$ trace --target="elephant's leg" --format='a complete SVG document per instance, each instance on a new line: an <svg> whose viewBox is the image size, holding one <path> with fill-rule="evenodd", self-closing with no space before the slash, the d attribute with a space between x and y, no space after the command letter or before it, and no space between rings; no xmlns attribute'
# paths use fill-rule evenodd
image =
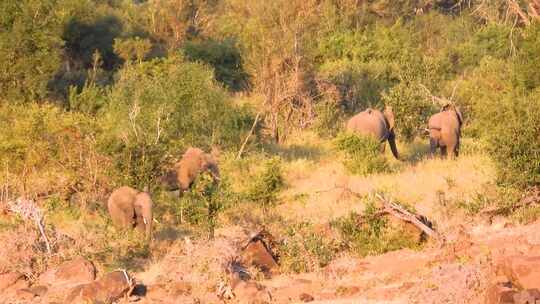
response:
<svg viewBox="0 0 540 304"><path fill-rule="evenodd" d="M438 146L438 141L434 138L430 137L430 156L432 159L435 155L436 150Z"/></svg>
<svg viewBox="0 0 540 304"><path fill-rule="evenodd" d="M442 146L440 147L441 151L441 154L442 158L447 158L448 154L447 153L447 146Z"/></svg>

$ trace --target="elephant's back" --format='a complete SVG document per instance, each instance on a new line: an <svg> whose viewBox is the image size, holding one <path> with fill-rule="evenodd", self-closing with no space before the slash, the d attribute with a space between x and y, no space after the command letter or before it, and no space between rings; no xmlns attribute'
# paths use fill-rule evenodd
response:
<svg viewBox="0 0 540 304"><path fill-rule="evenodd" d="M134 200L138 192L138 191L128 186L123 186L114 190L109 197L108 202L108 209L110 210L116 208L123 208L130 205Z"/></svg>
<svg viewBox="0 0 540 304"><path fill-rule="evenodd" d="M372 109L368 109L355 115L348 121L346 129L351 132L363 135L368 135L376 137L378 139L383 139L386 133L387 126L386 125L383 114L380 111Z"/></svg>

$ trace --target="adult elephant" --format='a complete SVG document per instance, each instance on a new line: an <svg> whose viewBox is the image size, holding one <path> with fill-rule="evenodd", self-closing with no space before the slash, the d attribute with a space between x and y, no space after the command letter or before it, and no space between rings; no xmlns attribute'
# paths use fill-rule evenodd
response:
<svg viewBox="0 0 540 304"><path fill-rule="evenodd" d="M364 111L357 114L350 119L346 125L346 129L351 132L362 135L372 136L382 143L382 150L384 153L385 147L385 141L388 141L393 155L397 159L399 159L399 155L395 141L395 134L394 130L395 122L394 115L391 107L387 106L383 112L375 109L369 108Z"/></svg>
<svg viewBox="0 0 540 304"><path fill-rule="evenodd" d="M199 174L203 172L209 172L212 176L215 182L219 182L220 178L219 169L216 161L217 155L217 150L213 150L212 153L205 153L202 149L189 147L183 155L180 161L175 164L173 169L164 175L161 179L162 182L169 191L180 190L181 193L187 191L191 186Z"/></svg>
<svg viewBox="0 0 540 304"><path fill-rule="evenodd" d="M459 109L452 105L446 105L440 110L442 111L431 116L428 122L428 128L430 140L430 148L431 156L434 156L437 148L440 148L441 154L444 157L450 156L452 158L458 157L459 153L461 132L461 128L463 121L462 114Z"/></svg>
<svg viewBox="0 0 540 304"><path fill-rule="evenodd" d="M121 228L132 228L136 227L139 231L145 233L147 240L151 239L153 212L152 213L153 203L151 197L147 192L142 192L127 186L122 186L122 187L115 189L110 196L107 203L108 210L114 225Z"/></svg>

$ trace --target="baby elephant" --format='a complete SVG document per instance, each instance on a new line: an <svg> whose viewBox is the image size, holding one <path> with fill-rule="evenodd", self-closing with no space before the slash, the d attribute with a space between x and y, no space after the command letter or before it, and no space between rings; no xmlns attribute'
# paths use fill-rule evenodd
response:
<svg viewBox="0 0 540 304"><path fill-rule="evenodd" d="M190 188L194 181L200 173L207 171L211 174L215 182L220 181L220 176L218 166L214 156L218 153L214 151L211 153L205 153L202 149L190 147L183 155L180 161L175 164L174 169L161 178L162 183L165 184L166 188L171 191L177 190L179 189L181 193L186 191Z"/></svg>
<svg viewBox="0 0 540 304"><path fill-rule="evenodd" d="M435 114L429 119L428 126L430 141L430 147L431 157L435 154L436 149L440 148L442 157L446 157L448 153L451 158L457 157L459 153L460 142L462 121L462 115L458 108L457 108L452 105L447 105L442 108L441 112Z"/></svg>
<svg viewBox="0 0 540 304"><path fill-rule="evenodd" d="M146 234L147 241L151 239L152 225L153 218L152 211L153 202L150 196L147 192L140 192L137 190L127 186L123 186L113 191L108 200L107 204L110 215L115 226L123 228L131 228L135 227L140 231Z"/></svg>

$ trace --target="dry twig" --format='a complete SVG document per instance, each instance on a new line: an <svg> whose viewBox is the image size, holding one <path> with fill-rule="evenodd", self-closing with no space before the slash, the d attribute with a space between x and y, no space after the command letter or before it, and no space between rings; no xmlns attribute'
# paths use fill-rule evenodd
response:
<svg viewBox="0 0 540 304"><path fill-rule="evenodd" d="M8 207L11 212L18 214L24 219L33 221L36 226L37 226L40 233L44 240L48 255L52 254L52 252L49 240L45 233L44 224L44 216L42 212L33 200L29 200L24 198L19 198L14 201L8 201Z"/></svg>

